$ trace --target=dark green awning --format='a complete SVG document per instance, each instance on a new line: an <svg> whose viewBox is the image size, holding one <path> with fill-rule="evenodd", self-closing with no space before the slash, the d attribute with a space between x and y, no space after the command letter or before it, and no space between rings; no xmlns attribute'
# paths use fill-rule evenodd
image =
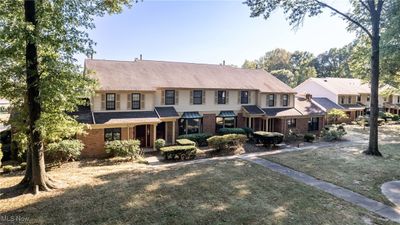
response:
<svg viewBox="0 0 400 225"><path fill-rule="evenodd" d="M221 111L218 116L219 117L225 118L226 117L236 117L236 114L232 111Z"/></svg>
<svg viewBox="0 0 400 225"><path fill-rule="evenodd" d="M203 118L203 116L198 113L200 112L184 112L181 118L184 119L196 119Z"/></svg>

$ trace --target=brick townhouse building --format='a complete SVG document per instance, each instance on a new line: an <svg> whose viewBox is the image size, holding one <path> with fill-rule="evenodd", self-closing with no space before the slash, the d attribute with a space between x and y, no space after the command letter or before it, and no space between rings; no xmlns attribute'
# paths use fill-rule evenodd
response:
<svg viewBox="0 0 400 225"><path fill-rule="evenodd" d="M139 139L143 148L154 148L155 139L162 138L168 143L173 144L179 135L197 133L216 133L220 128L249 127L256 131L273 131L288 134L290 130L301 133L312 132L319 132L323 125L323 120L325 113L308 98L296 95L294 90L264 70L243 69L230 66L205 64L156 61L146 60L122 61L87 59L84 66L86 75L96 78L100 86L89 100L89 106L81 107L74 113L78 121L89 124L90 128L87 135L80 137L86 146L81 155L88 157L97 157L105 155L104 146L105 141L114 140Z"/></svg>

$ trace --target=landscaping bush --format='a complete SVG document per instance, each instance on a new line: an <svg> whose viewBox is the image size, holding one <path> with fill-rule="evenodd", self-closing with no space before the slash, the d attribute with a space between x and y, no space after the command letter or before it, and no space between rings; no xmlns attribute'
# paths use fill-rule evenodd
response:
<svg viewBox="0 0 400 225"><path fill-rule="evenodd" d="M383 119L385 122L392 119L394 115L392 113L388 112L379 112L379 117Z"/></svg>
<svg viewBox="0 0 400 225"><path fill-rule="evenodd" d="M185 145L181 146L174 146L164 147L159 150L161 151L166 161L167 160L173 160L177 159L184 160L193 159L196 157L196 153L197 149L195 146L191 145Z"/></svg>
<svg viewBox="0 0 400 225"><path fill-rule="evenodd" d="M176 141L177 145L183 146L187 146L187 145L191 146L195 146L196 144L195 142L188 139L179 139L177 140Z"/></svg>
<svg viewBox="0 0 400 225"><path fill-rule="evenodd" d="M140 141L138 140L117 140L113 141L110 141L106 142L105 147L106 152L112 155L113 156L118 156L125 157L129 156L132 159L140 157ZM160 150L162 149L161 147Z"/></svg>
<svg viewBox="0 0 400 225"><path fill-rule="evenodd" d="M22 162L20 165L21 170L25 170L27 165L27 163L26 162Z"/></svg>
<svg viewBox="0 0 400 225"><path fill-rule="evenodd" d="M157 139L155 142L155 147L158 151L163 147L165 147L166 143L167 142L163 139Z"/></svg>
<svg viewBox="0 0 400 225"><path fill-rule="evenodd" d="M73 160L78 159L84 147L84 144L79 140L64 140L55 143L51 143L46 146L45 155L47 160L51 162L52 161L57 161L59 162Z"/></svg>
<svg viewBox="0 0 400 225"><path fill-rule="evenodd" d="M316 135L310 133L306 133L304 136L304 141L306 142L310 142L310 143L314 141L316 139Z"/></svg>
<svg viewBox="0 0 400 225"><path fill-rule="evenodd" d="M208 139L207 140L210 146L211 146L217 150L228 150L232 149L234 150L241 146L246 142L247 138L245 135L241 134L225 134L227 135L219 136L215 136L211 137Z"/></svg>
<svg viewBox="0 0 400 225"><path fill-rule="evenodd" d="M15 171L16 169L11 165L7 165L2 167L3 168L3 172L5 173L9 173Z"/></svg>
<svg viewBox="0 0 400 225"><path fill-rule="evenodd" d="M203 146L207 146L208 144L207 139L211 137L213 135L206 133L199 133L195 134L179 135L177 139L188 139L195 142L197 145L198 146L202 147Z"/></svg>
<svg viewBox="0 0 400 225"><path fill-rule="evenodd" d="M324 139L324 140L329 141L333 141L340 140L343 136L347 134L343 126L333 126L329 127L326 127L322 130L321 135Z"/></svg>
<svg viewBox="0 0 400 225"><path fill-rule="evenodd" d="M348 115L343 110L337 109L331 109L327 114L327 119L329 123L333 123L334 124L342 121L348 119Z"/></svg>
<svg viewBox="0 0 400 225"><path fill-rule="evenodd" d="M220 130L219 128L218 134L222 135L231 134L242 134L246 135L247 134L245 130L242 128L221 128Z"/></svg>
<svg viewBox="0 0 400 225"><path fill-rule="evenodd" d="M254 132L254 137L258 143L262 143L264 146L268 146L282 143L283 141L284 135L280 133L276 132L270 132L260 131L256 131L258 132Z"/></svg>
<svg viewBox="0 0 400 225"><path fill-rule="evenodd" d="M392 121L399 121L400 117L399 115L395 114L394 114L392 118Z"/></svg>
<svg viewBox="0 0 400 225"><path fill-rule="evenodd" d="M241 128L245 131L247 137L249 138L253 137L254 132L253 129L247 127L243 127L245 128Z"/></svg>

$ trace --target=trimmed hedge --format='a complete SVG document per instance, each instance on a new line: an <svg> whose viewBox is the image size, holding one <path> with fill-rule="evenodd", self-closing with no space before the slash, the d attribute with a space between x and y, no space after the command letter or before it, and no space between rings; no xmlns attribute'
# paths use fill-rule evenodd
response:
<svg viewBox="0 0 400 225"><path fill-rule="evenodd" d="M17 170L17 168L16 168L11 165L7 165L2 167L3 168L3 172L5 173L9 173Z"/></svg>
<svg viewBox="0 0 400 225"><path fill-rule="evenodd" d="M196 144L195 142L188 139L180 139L176 140L177 145L182 146L195 146Z"/></svg>
<svg viewBox="0 0 400 225"><path fill-rule="evenodd" d="M213 135L206 133L199 133L195 134L179 135L177 139L188 139L195 142L197 145L198 146L207 146L208 144L207 139L211 137Z"/></svg>
<svg viewBox="0 0 400 225"><path fill-rule="evenodd" d="M310 143L314 141L316 139L316 135L315 134L307 133L304 135L304 141L306 142L310 142Z"/></svg>
<svg viewBox="0 0 400 225"><path fill-rule="evenodd" d="M163 139L157 139L155 142L155 147L158 151L159 150L166 145L166 141Z"/></svg>
<svg viewBox="0 0 400 225"><path fill-rule="evenodd" d="M283 141L284 135L280 133L276 132L270 132L260 131L256 131L258 132L254 132L254 137L258 143L262 143L264 146L268 146L282 143Z"/></svg>
<svg viewBox="0 0 400 225"><path fill-rule="evenodd" d="M59 162L73 160L78 159L84 147L84 144L79 140L61 140L63 141L48 144L46 147L45 155L47 160L52 161L57 161Z"/></svg>
<svg viewBox="0 0 400 225"><path fill-rule="evenodd" d="M196 157L196 153L197 149L195 146L191 145L185 145L181 146L174 146L164 147L160 149L161 152L165 159L166 160L184 160L193 159Z"/></svg>
<svg viewBox="0 0 400 225"><path fill-rule="evenodd" d="M219 136L214 136L208 139L207 140L210 146L211 146L217 150L228 150L233 148L236 149L236 148L241 146L242 144L246 142L247 138L245 135L241 134L225 134L227 135Z"/></svg>
<svg viewBox="0 0 400 225"><path fill-rule="evenodd" d="M105 147L106 152L113 155L114 156L119 156L124 157L129 156L133 160L134 158L138 158L140 155L140 141L138 140L114 140L116 141L112 141L106 142Z"/></svg>
<svg viewBox="0 0 400 225"><path fill-rule="evenodd" d="M327 141L333 141L340 140L343 136L347 134L343 126L326 126L321 132L321 137L322 137Z"/></svg>
<svg viewBox="0 0 400 225"><path fill-rule="evenodd" d="M224 135L229 134L244 134L245 136L246 132L243 128L222 128L218 130L218 134Z"/></svg>
<svg viewBox="0 0 400 225"><path fill-rule="evenodd" d="M399 115L395 114L394 114L392 118L392 121L399 121L400 117Z"/></svg>

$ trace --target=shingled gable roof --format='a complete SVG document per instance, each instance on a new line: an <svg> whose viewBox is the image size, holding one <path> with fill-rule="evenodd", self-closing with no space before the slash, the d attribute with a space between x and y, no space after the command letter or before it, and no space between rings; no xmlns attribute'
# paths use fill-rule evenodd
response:
<svg viewBox="0 0 400 225"><path fill-rule="evenodd" d="M323 87L336 94L343 95L351 95L368 94L370 93L370 89L369 84L365 82L360 79L350 78L336 78L328 77L326 78L309 78L310 80L315 82L322 86Z"/></svg>
<svg viewBox="0 0 400 225"><path fill-rule="evenodd" d="M95 72L89 75L99 80L100 86L100 90L111 90L115 91L120 90L131 90L154 91L158 88L179 88L220 89L237 89L258 90L262 92L287 93L295 93L294 90L264 70L246 69L237 68L230 66L175 62L153 61L148 60L126 61L100 60L88 59L85 62L85 69L89 72Z"/></svg>

